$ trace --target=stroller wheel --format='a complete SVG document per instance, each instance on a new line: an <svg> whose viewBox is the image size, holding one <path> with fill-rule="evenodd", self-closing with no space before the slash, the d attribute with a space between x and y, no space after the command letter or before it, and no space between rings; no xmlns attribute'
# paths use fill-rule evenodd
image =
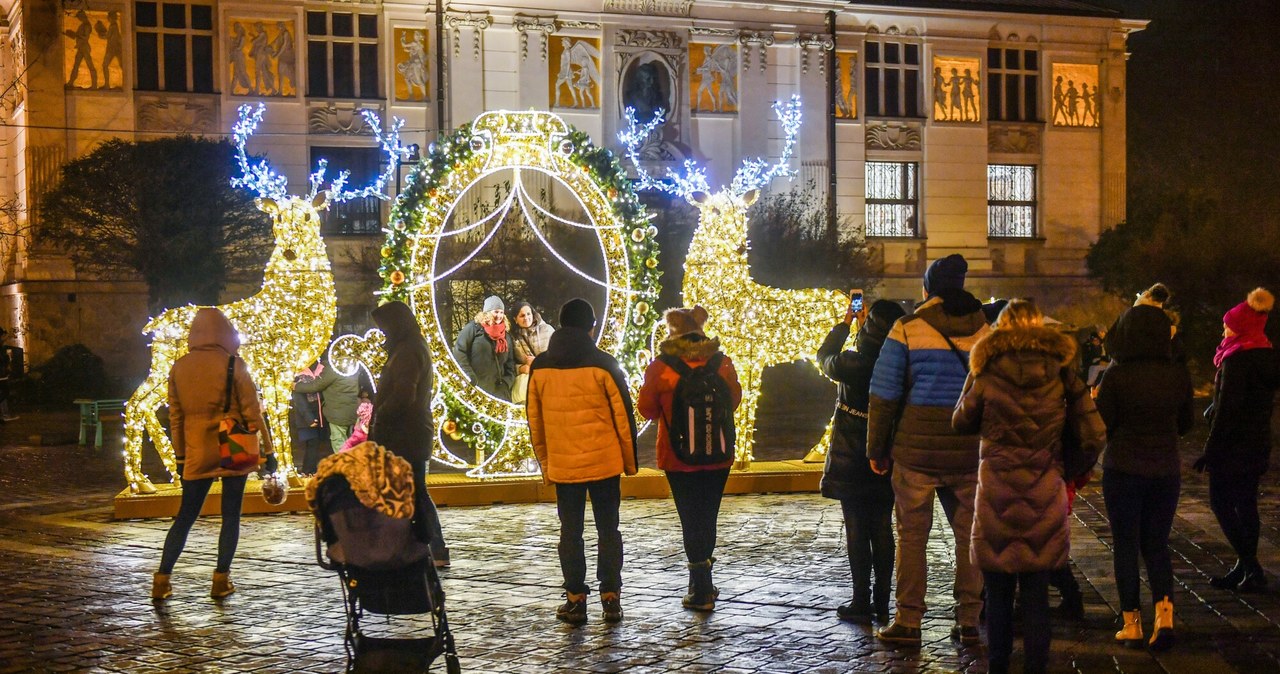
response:
<svg viewBox="0 0 1280 674"><path fill-rule="evenodd" d="M447 674L460 674L462 670L457 656L450 654L445 656Z"/></svg>

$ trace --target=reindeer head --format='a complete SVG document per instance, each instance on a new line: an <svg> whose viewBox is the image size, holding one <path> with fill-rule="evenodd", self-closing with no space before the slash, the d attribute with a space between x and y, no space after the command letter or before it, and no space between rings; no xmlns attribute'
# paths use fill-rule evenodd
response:
<svg viewBox="0 0 1280 674"><path fill-rule="evenodd" d="M328 164L322 158L309 178L310 192L304 196L288 194L287 178L273 170L265 160L251 163L245 149L246 143L261 121L266 106L259 104L255 106L243 105L239 108L240 117L232 131L241 175L232 179L232 186L251 189L257 193L256 206L272 218L276 247L268 264L269 269L308 271L330 268L323 240L320 235L321 214L329 205L359 198L375 197L385 200L384 187L408 151L399 141L399 132L404 120L394 119L390 132L384 135L378 115L370 110L362 111L367 124L388 156L387 168L368 185L358 189L346 189L349 172L341 171L327 189L322 189Z"/></svg>

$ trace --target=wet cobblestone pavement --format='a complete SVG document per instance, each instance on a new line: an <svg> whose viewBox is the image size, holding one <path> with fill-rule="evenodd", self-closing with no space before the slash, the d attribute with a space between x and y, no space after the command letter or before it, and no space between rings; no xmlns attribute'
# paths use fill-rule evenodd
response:
<svg viewBox="0 0 1280 674"><path fill-rule="evenodd" d="M715 580L723 592L716 612L706 618L680 609L686 579L676 517L671 500L624 501L621 520L626 549L623 602L627 617L618 625L604 624L593 596L590 623L576 630L554 621L560 598L555 507L550 504L442 509L454 565L443 573L450 617L465 672L883 672L986 671L982 647L964 648L950 642L951 537L936 525L931 545L930 603L922 649L892 648L877 644L869 628L838 622L832 609L848 598L848 572L839 506L814 494L726 496ZM147 597L169 520L111 521L111 498L123 486L119 456L96 455L74 445L75 414L26 414L0 432L0 672L43 671L333 672L344 668L342 599L336 576L315 566L310 517L302 514L246 517L233 573L240 591L220 603L208 597L219 519L199 521L173 577L175 596L158 608ZM1054 622L1053 672L1280 672L1280 591L1240 596L1209 587L1207 576L1224 572L1232 556L1208 509L1206 480L1188 470L1173 538L1179 644L1166 654L1124 649L1112 643L1118 612L1109 548L1110 540L1097 482L1083 491L1073 518L1073 558L1086 593L1087 618L1083 623ZM1275 472L1264 478L1262 560L1270 571L1280 571L1280 513ZM1149 630L1151 606L1144 595L1144 622ZM1183 455L1187 466L1194 456L1193 441ZM46 445L32 445L28 436L39 433Z"/></svg>

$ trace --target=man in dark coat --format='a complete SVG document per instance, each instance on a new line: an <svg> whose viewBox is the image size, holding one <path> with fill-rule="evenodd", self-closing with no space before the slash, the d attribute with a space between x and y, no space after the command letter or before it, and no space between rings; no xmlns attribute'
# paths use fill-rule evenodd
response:
<svg viewBox="0 0 1280 674"><path fill-rule="evenodd" d="M876 475L866 458L867 408L872 371L892 324L906 313L898 303L879 299L859 316L860 327L856 339L857 351L841 350L848 338L854 313L850 309L843 320L832 329L817 353L819 368L839 385L831 445L828 451L820 488L823 496L839 500L843 510L853 587L852 601L837 608L839 619L866 624L874 616L883 624L887 622L895 550L892 527L893 491L888 475ZM875 577L874 590L871 584L873 568Z"/></svg>
<svg viewBox="0 0 1280 674"><path fill-rule="evenodd" d="M416 498L415 521L419 532L429 537L436 566L448 566L449 558L437 510L426 488L426 477L435 435L435 428L430 407L433 379L430 351L411 310L404 302L394 301L378 307L370 315L385 335L384 347L387 355L378 384L369 439L408 461L414 469Z"/></svg>

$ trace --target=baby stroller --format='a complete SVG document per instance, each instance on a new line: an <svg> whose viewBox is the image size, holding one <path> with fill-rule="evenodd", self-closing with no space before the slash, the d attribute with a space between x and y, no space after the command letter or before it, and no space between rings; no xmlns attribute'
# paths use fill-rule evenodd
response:
<svg viewBox="0 0 1280 674"><path fill-rule="evenodd" d="M416 531L408 518L395 518L362 503L345 475L319 473L314 495L316 560L323 569L337 571L342 587L346 612L345 645L349 671L426 672L438 656L445 655L447 674L457 674L461 669L446 614L444 591L431 557L426 535ZM366 613L384 616L389 625L393 616L430 615L434 635L425 637L373 637L362 631L361 620Z"/></svg>

